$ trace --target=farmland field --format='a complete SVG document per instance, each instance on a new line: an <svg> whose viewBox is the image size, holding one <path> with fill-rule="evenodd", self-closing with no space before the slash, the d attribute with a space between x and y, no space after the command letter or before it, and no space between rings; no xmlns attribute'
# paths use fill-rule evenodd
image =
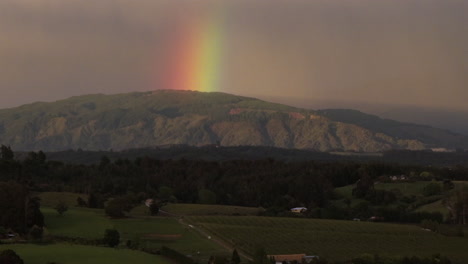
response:
<svg viewBox="0 0 468 264"><path fill-rule="evenodd" d="M172 214L181 215L258 215L264 209L253 207L232 206L226 205L217 205L195 204L168 204L161 209Z"/></svg>
<svg viewBox="0 0 468 264"><path fill-rule="evenodd" d="M45 245L19 244L13 245L0 245L0 250L9 249L13 250L28 264L45 264L53 262L63 264L80 264L84 263L91 264L100 264L104 263L123 264L131 263L148 264L153 263L170 264L171 262L160 256L153 255L137 251L121 249L118 250L104 247L96 247L76 245L61 244Z"/></svg>
<svg viewBox="0 0 468 264"><path fill-rule="evenodd" d="M440 253L449 257L456 263L468 263L468 254L466 250L467 238L453 237L447 237L431 232L425 231L416 226L376 223L330 220L258 217L248 216L229 217L225 216L194 216L186 218L195 225L212 233L247 253L252 254L256 247L264 246L268 254L290 254L297 253L316 254L331 260L345 260L364 253L401 256L408 255L428 256L436 253Z"/></svg>
<svg viewBox="0 0 468 264"><path fill-rule="evenodd" d="M178 222L177 218L165 217L142 217L134 218L112 219L105 216L102 209L74 208L70 208L63 216L59 216L55 209L44 207L41 210L45 217L45 221L47 228L46 234L61 236L86 238L87 239L97 239L103 237L105 229L114 228L118 230L121 237L122 246L123 248L127 240L138 243L145 248L158 249L162 246L166 246L188 255L197 255L200 260L208 260L210 255L227 253L223 248Z"/></svg>
<svg viewBox="0 0 468 264"><path fill-rule="evenodd" d="M112 222L108 218L104 216L103 210L84 208L70 208L63 216L59 216L55 209L47 207L42 207L41 210L44 215L47 231L50 235L56 235L72 237L78 237L90 239L102 238L105 229L112 228Z"/></svg>
<svg viewBox="0 0 468 264"><path fill-rule="evenodd" d="M59 201L64 202L68 207L72 207L76 206L77 202L77 198L80 197L84 200L86 201L88 199L88 195L84 194L73 193L67 192L43 192L38 194L38 196L41 200L41 205L44 206L52 207L56 206Z"/></svg>

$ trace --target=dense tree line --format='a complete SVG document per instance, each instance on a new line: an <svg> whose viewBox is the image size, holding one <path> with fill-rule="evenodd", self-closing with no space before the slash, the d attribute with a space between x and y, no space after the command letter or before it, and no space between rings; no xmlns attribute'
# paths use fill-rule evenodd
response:
<svg viewBox="0 0 468 264"><path fill-rule="evenodd" d="M311 216L320 217L343 218L343 213L336 210L329 202L335 195L334 188L356 183L355 197L367 198L370 204L384 206L397 198L391 192L373 190L372 185L380 176L401 175L410 175L427 180L436 179L459 179L466 176L467 168L461 166L449 168L429 167L393 164L374 161L361 162L345 161L281 161L272 159L212 161L198 160L161 160L144 157L133 160L123 159L111 160L104 155L99 163L87 165L66 163L48 160L43 152L30 152L21 159L15 159L10 147L2 146L0 164L0 182L14 181L29 190L38 191L69 191L89 194L89 201L80 201L82 206L103 207L104 201L111 197L115 199L113 203L123 211L128 210L133 202L143 198L157 198L163 201L194 203L212 203L270 208L270 212L280 212L292 207L303 206L310 208L318 208L322 211L311 211ZM458 201L447 201L453 208L467 211ZM133 197L129 203L122 202L124 197ZM461 223L467 213L458 214ZM368 205L362 205L357 211ZM439 191L434 189L427 192ZM411 216L398 216L407 218Z"/></svg>

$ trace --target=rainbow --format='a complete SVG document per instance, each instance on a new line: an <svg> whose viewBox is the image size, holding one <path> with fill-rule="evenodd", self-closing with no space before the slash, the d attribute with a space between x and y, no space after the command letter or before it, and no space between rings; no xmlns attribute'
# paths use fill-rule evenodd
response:
<svg viewBox="0 0 468 264"><path fill-rule="evenodd" d="M194 90L206 92L218 91L221 90L220 84L221 74L222 20L220 12L216 12L211 11L209 15L186 18L182 19L176 29L174 37L170 41L172 45L169 52L168 61L166 65L166 73L163 77L165 80L163 85L165 89L186 90Z"/></svg>

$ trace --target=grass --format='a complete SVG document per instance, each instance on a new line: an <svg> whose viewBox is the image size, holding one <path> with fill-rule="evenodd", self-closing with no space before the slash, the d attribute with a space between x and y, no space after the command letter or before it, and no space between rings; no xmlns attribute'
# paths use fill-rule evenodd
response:
<svg viewBox="0 0 468 264"><path fill-rule="evenodd" d="M195 204L168 204L161 209L172 214L181 215L257 215L264 210L262 208L248 207L237 206L217 205Z"/></svg>
<svg viewBox="0 0 468 264"><path fill-rule="evenodd" d="M373 186L377 190L384 190L388 191L399 190L402 196L406 196L409 197L413 196L417 199L413 204L413 206L419 208L415 211L441 212L445 215L447 213L445 209L437 206L440 201L436 201L442 198L442 195L434 195L426 198L423 194L423 189L432 182L429 181L420 181L416 182L399 182L377 183ZM363 199L358 199L352 196L352 189L356 186L352 185L347 185L339 188L335 188L335 192L343 198L334 202L335 206L343 207L347 206L345 202L346 197L351 201L351 207L355 206L361 202L366 201ZM394 203L388 206L393 207L398 206L398 203ZM455 183L456 186L460 185L460 183ZM430 203L433 206L429 206Z"/></svg>
<svg viewBox="0 0 468 264"><path fill-rule="evenodd" d="M441 200L440 200L438 201L424 205L420 207L415 210L417 212L440 212L444 217L446 220L449 214L449 211L443 204Z"/></svg>
<svg viewBox="0 0 468 264"><path fill-rule="evenodd" d="M103 247L96 247L76 245L60 244L44 245L22 244L15 244L13 245L0 245L0 250L9 249L13 250L28 264L46 264L52 262L63 264L80 264L84 263L91 264L100 264L104 263L123 264L131 263L148 264L152 263L169 264L172 262L160 256L153 255L137 251L121 249L114 249Z"/></svg>
<svg viewBox="0 0 468 264"><path fill-rule="evenodd" d="M447 237L431 232L427 232L416 226L362 222L330 220L260 217L246 216L233 217L221 216L193 216L188 218L194 225L199 226L207 230L245 252L252 254L257 246L263 246L269 254L293 254L298 253L315 254L335 261L346 260L364 253L388 255L428 256L436 253L440 253L449 257L456 263L468 263L468 253L466 249L467 238Z"/></svg>
<svg viewBox="0 0 468 264"><path fill-rule="evenodd" d="M403 195L408 196L414 195L415 196L422 196L424 187L425 187L431 183L430 181L421 181L417 182L406 182L384 183L380 183L375 185L375 189L385 190L390 191L394 189L396 189L400 190Z"/></svg>
<svg viewBox="0 0 468 264"><path fill-rule="evenodd" d="M52 235L66 236L71 237L78 237L90 239L102 238L104 234L105 229L112 228L113 224L111 220L104 215L103 210L84 208L71 208L61 216L59 216L55 209L48 207L42 207L41 210L44 216L47 229L47 232Z"/></svg>
<svg viewBox="0 0 468 264"><path fill-rule="evenodd" d="M41 206L52 207L56 206L59 201L61 201L65 203L68 207L75 207L77 204L77 198L80 197L84 200L87 201L88 197L86 194L82 194L66 192L43 192L38 194L38 196L41 200Z"/></svg>
<svg viewBox="0 0 468 264"><path fill-rule="evenodd" d="M143 247L152 248L159 248L162 246L166 246L188 255L197 256L203 262L207 262L210 256L227 253L222 247L214 243L193 230L179 223L177 219L165 217L153 217L145 219L125 219L113 220L114 227L121 233L121 237L123 241L129 240L138 241Z"/></svg>
<svg viewBox="0 0 468 264"><path fill-rule="evenodd" d="M45 217L45 222L47 226L47 232L52 235L84 238L89 239L95 239L103 237L105 229L110 228L114 228L118 230L121 236L122 248L128 239L134 242L138 242L141 246L147 248L158 249L162 246L166 246L188 255L196 255L198 259L206 263L211 255L223 254L227 252L223 248L178 222L177 218L165 217L140 217L120 219L112 219L105 216L102 210L98 209L78 208L70 208L63 216L59 216L55 209L44 207L41 210Z"/></svg>

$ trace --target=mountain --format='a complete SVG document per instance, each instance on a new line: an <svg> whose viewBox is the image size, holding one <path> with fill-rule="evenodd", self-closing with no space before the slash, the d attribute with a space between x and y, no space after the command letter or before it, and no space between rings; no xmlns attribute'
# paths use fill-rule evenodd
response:
<svg viewBox="0 0 468 264"><path fill-rule="evenodd" d="M210 93L190 91L158 90L151 92L138 92L125 94L107 95L103 94L79 96L51 103L36 103L0 110L0 143L21 151L36 150L56 151L70 149L103 150L120 150L124 149L184 144L198 146L217 144L224 146L238 146L242 145L305 149L324 151L352 151L375 152L393 149L404 149L417 150L436 147L451 148L467 148L467 137L445 130L384 119L352 110L310 110L272 103L252 98L216 92Z"/></svg>

